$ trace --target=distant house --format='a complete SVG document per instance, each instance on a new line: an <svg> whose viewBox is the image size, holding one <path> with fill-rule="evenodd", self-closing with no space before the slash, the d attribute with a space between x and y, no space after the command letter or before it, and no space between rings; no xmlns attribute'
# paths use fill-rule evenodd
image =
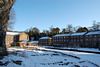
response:
<svg viewBox="0 0 100 67"><path fill-rule="evenodd" d="M39 41L29 41L28 44L28 46L37 46Z"/></svg>
<svg viewBox="0 0 100 67"><path fill-rule="evenodd" d="M52 43L52 38L50 37L42 37L40 38L39 39L39 46L50 46Z"/></svg>
<svg viewBox="0 0 100 67"><path fill-rule="evenodd" d="M27 34L24 32L23 32L19 34L19 41L28 40L29 40L29 38L28 34Z"/></svg>
<svg viewBox="0 0 100 67"><path fill-rule="evenodd" d="M24 40L20 42L17 42L17 45L23 48L23 47L27 46L27 44L29 40Z"/></svg>
<svg viewBox="0 0 100 67"><path fill-rule="evenodd" d="M21 33L17 32L6 32L6 46L12 46L16 45L16 44L19 40L19 34Z"/></svg>
<svg viewBox="0 0 100 67"><path fill-rule="evenodd" d="M19 46L18 42L20 42L24 40L29 40L29 36L24 32L20 33L21 32L6 32L6 46Z"/></svg>

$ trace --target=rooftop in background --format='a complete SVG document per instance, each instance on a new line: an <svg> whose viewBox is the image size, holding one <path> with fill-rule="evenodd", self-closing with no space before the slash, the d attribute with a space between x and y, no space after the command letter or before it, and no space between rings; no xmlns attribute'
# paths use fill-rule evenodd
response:
<svg viewBox="0 0 100 67"><path fill-rule="evenodd" d="M18 35L24 32L20 31L8 31L7 30L6 35Z"/></svg>
<svg viewBox="0 0 100 67"><path fill-rule="evenodd" d="M53 39L50 37L40 37L42 38L38 38L41 39Z"/></svg>
<svg viewBox="0 0 100 67"><path fill-rule="evenodd" d="M56 35L52 37L55 37L66 36L70 36L72 34L58 34Z"/></svg>
<svg viewBox="0 0 100 67"><path fill-rule="evenodd" d="M83 35L87 33L86 32L83 32L79 33L72 33L71 36Z"/></svg>
<svg viewBox="0 0 100 67"><path fill-rule="evenodd" d="M26 43L30 40L24 40L20 42L17 43Z"/></svg>
<svg viewBox="0 0 100 67"><path fill-rule="evenodd" d="M96 34L100 34L100 31L92 31L90 32L89 32L85 35L91 35Z"/></svg>
<svg viewBox="0 0 100 67"><path fill-rule="evenodd" d="M40 41L30 41L27 43L38 43Z"/></svg>
<svg viewBox="0 0 100 67"><path fill-rule="evenodd" d="M21 33L19 32L6 32L6 35L19 35Z"/></svg>

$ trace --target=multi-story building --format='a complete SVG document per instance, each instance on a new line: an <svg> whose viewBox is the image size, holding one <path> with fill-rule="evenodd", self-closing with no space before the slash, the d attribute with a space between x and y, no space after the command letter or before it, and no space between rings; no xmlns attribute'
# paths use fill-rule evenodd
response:
<svg viewBox="0 0 100 67"><path fill-rule="evenodd" d="M59 34L52 37L52 45L55 46L60 46L58 47L63 46L68 46L70 39L70 34Z"/></svg>
<svg viewBox="0 0 100 67"><path fill-rule="evenodd" d="M70 45L73 47L83 47L85 43L85 39L84 39L86 32L81 32L83 33L72 33L70 39Z"/></svg>
<svg viewBox="0 0 100 67"><path fill-rule="evenodd" d="M50 37L43 37L39 38L39 46L50 46L52 43L51 39L53 38Z"/></svg>
<svg viewBox="0 0 100 67"><path fill-rule="evenodd" d="M64 34L58 34L54 36L52 36L52 38L47 37L43 37L39 39L39 45L46 45L47 46L52 44L52 46L66 47L87 47L96 48L100 48L100 31L91 31L89 32L84 32L78 33Z"/></svg>
<svg viewBox="0 0 100 67"><path fill-rule="evenodd" d="M100 31L90 31L92 32L88 32L85 36L85 46L88 47L93 47L91 48L95 47L93 48L98 48L100 44Z"/></svg>
<svg viewBox="0 0 100 67"><path fill-rule="evenodd" d="M25 40L29 40L29 36L24 32L23 33L17 32L6 32L6 46L18 46L18 42Z"/></svg>
<svg viewBox="0 0 100 67"><path fill-rule="evenodd" d="M55 46L60 46L73 47L89 47L96 48L100 48L100 31L93 31L89 32L85 32L79 33L65 34L58 34L52 37L52 45Z"/></svg>

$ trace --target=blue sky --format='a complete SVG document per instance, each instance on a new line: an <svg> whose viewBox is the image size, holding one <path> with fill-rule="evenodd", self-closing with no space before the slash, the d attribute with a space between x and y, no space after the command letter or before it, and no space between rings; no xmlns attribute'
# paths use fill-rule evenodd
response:
<svg viewBox="0 0 100 67"><path fill-rule="evenodd" d="M24 31L29 28L32 27L36 27L40 29L40 31L46 30L47 29L48 31L51 26L55 27L59 27L60 29L65 28L68 24L72 24L74 26L84 26L82 27L87 26L85 27L91 26L94 20L99 21L100 21L100 0L16 0L16 2L14 6L12 7L15 9L16 13L16 22L14 26L14 31Z"/></svg>

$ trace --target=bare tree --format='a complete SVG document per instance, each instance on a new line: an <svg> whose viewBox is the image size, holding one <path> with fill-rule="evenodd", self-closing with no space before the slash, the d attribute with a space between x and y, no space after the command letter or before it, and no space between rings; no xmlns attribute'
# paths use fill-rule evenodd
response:
<svg viewBox="0 0 100 67"><path fill-rule="evenodd" d="M9 17L10 17L7 25L7 30L12 30L14 26L13 26L16 21L16 14L14 8L12 8L10 12Z"/></svg>
<svg viewBox="0 0 100 67"><path fill-rule="evenodd" d="M93 26L91 27L95 30L100 30L100 22L93 21Z"/></svg>
<svg viewBox="0 0 100 67"><path fill-rule="evenodd" d="M72 33L73 31L73 26L70 24L68 24L66 30L68 33Z"/></svg>

